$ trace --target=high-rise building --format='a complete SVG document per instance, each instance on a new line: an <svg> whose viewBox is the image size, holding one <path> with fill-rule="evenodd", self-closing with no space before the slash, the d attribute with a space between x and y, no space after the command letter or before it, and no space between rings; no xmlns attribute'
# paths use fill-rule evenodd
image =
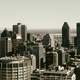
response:
<svg viewBox="0 0 80 80"><path fill-rule="evenodd" d="M66 63L65 58L65 56L66 52L62 49L61 48L58 52L58 65L60 65L60 66Z"/></svg>
<svg viewBox="0 0 80 80"><path fill-rule="evenodd" d="M19 55L24 55L25 51L25 47L23 42L22 39L21 35L13 33L12 39L12 43L13 53L15 55L21 54Z"/></svg>
<svg viewBox="0 0 80 80"><path fill-rule="evenodd" d="M0 57L9 56L12 51L12 43L11 38L0 38Z"/></svg>
<svg viewBox="0 0 80 80"><path fill-rule="evenodd" d="M45 50L42 44L43 43L39 43L39 69L40 69L45 65L40 65L43 64L45 61Z"/></svg>
<svg viewBox="0 0 80 80"><path fill-rule="evenodd" d="M58 66L58 53L56 52L47 52L46 55L46 69L48 69L52 66L50 65L54 66Z"/></svg>
<svg viewBox="0 0 80 80"><path fill-rule="evenodd" d="M11 55L10 53L12 52L12 41L10 36L9 38L9 33L6 28L1 34L0 43L0 57L3 57Z"/></svg>
<svg viewBox="0 0 80 80"><path fill-rule="evenodd" d="M80 23L77 23L77 53L79 56L80 52Z"/></svg>
<svg viewBox="0 0 80 80"><path fill-rule="evenodd" d="M13 33L20 34L21 36L23 41L27 41L27 27L26 26L21 24L22 23L17 23L17 25L13 25Z"/></svg>
<svg viewBox="0 0 80 80"><path fill-rule="evenodd" d="M0 80L31 80L31 62L30 58L22 56L19 56L15 57L4 57L0 58Z"/></svg>
<svg viewBox="0 0 80 80"><path fill-rule="evenodd" d="M62 29L62 47L67 48L69 48L69 27L67 22L64 22Z"/></svg>

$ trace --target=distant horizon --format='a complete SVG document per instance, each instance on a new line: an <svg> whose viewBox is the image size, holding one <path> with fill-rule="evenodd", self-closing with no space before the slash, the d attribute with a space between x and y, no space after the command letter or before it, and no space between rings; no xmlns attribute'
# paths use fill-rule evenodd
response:
<svg viewBox="0 0 80 80"><path fill-rule="evenodd" d="M61 30L64 23L64 21L61 27L60 29L60 27L50 28L49 27L47 28L48 27L44 28L39 27L35 28L31 28L31 26L29 25L23 24L25 23L18 22L16 23L11 25L11 27L7 26L7 24L4 28L4 24L1 29L0 27L0 31L5 30L3 29L7 28L7 30L12 30L13 29L13 25L17 25L17 23L21 23L21 24L26 26L28 31L34 31L39 30L37 31L42 30L42 31L45 30ZM70 28L72 27L68 24L70 30L74 30L75 32L76 28ZM79 23L80 23L80 22L76 22ZM68 22L67 21L67 23L68 23Z"/></svg>
<svg viewBox="0 0 80 80"><path fill-rule="evenodd" d="M27 32L30 33L61 33L62 31L62 29L32 29L28 30L27 28ZM76 29L70 29L71 34L72 33L76 33ZM5 28L2 30L0 30L1 33ZM13 30L8 30L8 29L6 30L11 31Z"/></svg>

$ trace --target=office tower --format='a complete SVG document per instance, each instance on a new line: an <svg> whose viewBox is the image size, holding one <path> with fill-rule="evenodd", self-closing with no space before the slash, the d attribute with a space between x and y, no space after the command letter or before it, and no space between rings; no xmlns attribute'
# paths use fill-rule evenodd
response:
<svg viewBox="0 0 80 80"><path fill-rule="evenodd" d="M77 54L80 55L80 23L77 23Z"/></svg>
<svg viewBox="0 0 80 80"><path fill-rule="evenodd" d="M64 22L63 26L62 27L62 47L67 48L69 48L69 27L67 22Z"/></svg>
<svg viewBox="0 0 80 80"><path fill-rule="evenodd" d="M0 38L0 57L8 56L11 55L12 49L12 42L11 38Z"/></svg>
<svg viewBox="0 0 80 80"><path fill-rule="evenodd" d="M25 46L22 40L22 39L21 35L17 34L16 37L17 42L16 47L16 51L17 49L16 54L20 54L22 57L25 53Z"/></svg>
<svg viewBox="0 0 80 80"><path fill-rule="evenodd" d="M25 52L25 48L24 44L22 40L22 38L20 34L17 34L13 33L12 40L13 53L15 55L16 55L20 54L21 56L24 55Z"/></svg>
<svg viewBox="0 0 80 80"><path fill-rule="evenodd" d="M9 33L6 28L1 34L0 43L0 57L9 56L11 55L12 49L12 41L10 36L9 38Z"/></svg>
<svg viewBox="0 0 80 80"><path fill-rule="evenodd" d="M48 68L52 65L54 66L52 67L57 66L58 66L58 53L56 52L47 52L46 55L46 69L50 69Z"/></svg>
<svg viewBox="0 0 80 80"><path fill-rule="evenodd" d="M64 50L62 49L61 48L58 52L58 65L62 65L66 63L65 58L65 54L66 54Z"/></svg>
<svg viewBox="0 0 80 80"><path fill-rule="evenodd" d="M13 25L13 33L20 34L21 36L23 41L27 41L27 27L26 26L21 24L22 23L17 23L17 25Z"/></svg>
<svg viewBox="0 0 80 80"><path fill-rule="evenodd" d="M0 80L31 80L31 62L30 58L22 56L19 56L15 57L4 57L0 58Z"/></svg>

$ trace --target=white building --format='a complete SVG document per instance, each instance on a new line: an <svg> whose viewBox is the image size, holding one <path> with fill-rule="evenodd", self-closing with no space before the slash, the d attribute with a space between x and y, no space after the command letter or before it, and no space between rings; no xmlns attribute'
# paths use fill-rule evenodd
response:
<svg viewBox="0 0 80 80"><path fill-rule="evenodd" d="M31 74L36 68L36 56L35 55L31 55Z"/></svg>
<svg viewBox="0 0 80 80"><path fill-rule="evenodd" d="M21 56L17 56L19 57L4 57L0 58L0 80L31 80L31 60L27 57Z"/></svg>
<svg viewBox="0 0 80 80"><path fill-rule="evenodd" d="M76 77L74 73L70 71L66 70L60 71L51 70L53 71L44 71L40 76L40 80L76 80Z"/></svg>

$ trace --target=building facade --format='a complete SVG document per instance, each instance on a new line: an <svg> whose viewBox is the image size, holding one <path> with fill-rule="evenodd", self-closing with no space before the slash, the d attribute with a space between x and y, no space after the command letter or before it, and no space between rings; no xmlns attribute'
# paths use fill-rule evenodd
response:
<svg viewBox="0 0 80 80"><path fill-rule="evenodd" d="M1 39L0 37L0 57L2 57L9 56L12 51L12 42L11 38L2 37ZM2 53L3 53L3 54L2 55Z"/></svg>
<svg viewBox="0 0 80 80"><path fill-rule="evenodd" d="M0 58L0 80L31 80L31 60L28 58L23 56L20 56L16 57L4 57Z"/></svg>
<svg viewBox="0 0 80 80"><path fill-rule="evenodd" d="M76 79L71 71L71 74L70 72L66 70L62 71L57 71L57 73L54 69L53 71L44 71L43 74L40 75L40 80L74 80ZM68 75L68 73L69 73L69 74ZM74 79L73 78L74 76Z"/></svg>
<svg viewBox="0 0 80 80"><path fill-rule="evenodd" d="M80 23L77 23L77 54L80 55Z"/></svg>
<svg viewBox="0 0 80 80"><path fill-rule="evenodd" d="M26 26L21 24L22 23L17 23L17 25L13 25L13 33L20 34L21 36L23 41L27 41L27 27Z"/></svg>
<svg viewBox="0 0 80 80"><path fill-rule="evenodd" d="M67 48L69 48L69 27L67 22L64 22L62 29L62 47Z"/></svg>

